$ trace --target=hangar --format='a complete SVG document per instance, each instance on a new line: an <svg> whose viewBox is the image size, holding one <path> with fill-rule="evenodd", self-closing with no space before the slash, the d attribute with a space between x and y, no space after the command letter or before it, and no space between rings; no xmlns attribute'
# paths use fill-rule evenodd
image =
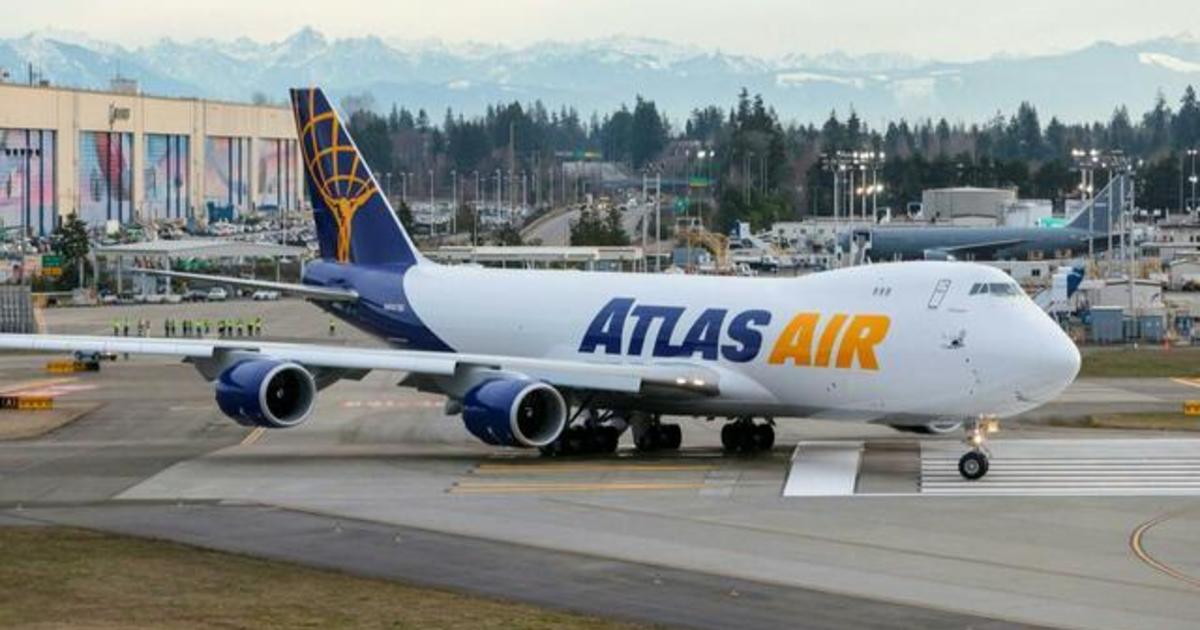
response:
<svg viewBox="0 0 1200 630"><path fill-rule="evenodd" d="M76 213L91 225L169 220L205 222L232 218L252 211L299 210L301 202L301 173L291 108L193 99L156 97L139 93L136 82L118 78L108 92L0 82L0 226L28 228L27 233L37 236L49 234L63 217Z"/></svg>

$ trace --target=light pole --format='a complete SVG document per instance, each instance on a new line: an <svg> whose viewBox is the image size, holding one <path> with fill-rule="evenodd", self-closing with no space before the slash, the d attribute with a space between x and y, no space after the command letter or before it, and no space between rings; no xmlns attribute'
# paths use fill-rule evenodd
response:
<svg viewBox="0 0 1200 630"><path fill-rule="evenodd" d="M475 193L473 198L474 214L474 221L472 233L472 246L477 247L479 207L481 192L481 183L479 170L474 170L475 184Z"/></svg>
<svg viewBox="0 0 1200 630"><path fill-rule="evenodd" d="M661 255L659 255L659 246L662 234L661 227L661 173L656 171L655 184L655 239L656 247L655 266L656 272L661 272Z"/></svg>
<svg viewBox="0 0 1200 630"><path fill-rule="evenodd" d="M496 184L496 193L497 213L501 213L502 203L502 173L500 169L495 170Z"/></svg>
<svg viewBox="0 0 1200 630"><path fill-rule="evenodd" d="M1191 165L1191 173L1188 179L1191 186L1190 200L1188 206L1190 210L1197 210L1197 186L1200 181L1200 176L1197 175L1197 156L1200 155L1200 149L1193 148L1188 150L1186 154L1190 157Z"/></svg>
<svg viewBox="0 0 1200 630"><path fill-rule="evenodd" d="M642 247L643 251L643 272L648 271L648 267L645 264L645 257L648 246L648 214L646 211L648 204L648 173L643 169L642 178L642 194L640 206L641 206Z"/></svg>
<svg viewBox="0 0 1200 630"><path fill-rule="evenodd" d="M457 235L457 228L456 221L458 206L458 197L457 176L456 169L451 170L452 187L451 218L451 229L450 233L453 235Z"/></svg>

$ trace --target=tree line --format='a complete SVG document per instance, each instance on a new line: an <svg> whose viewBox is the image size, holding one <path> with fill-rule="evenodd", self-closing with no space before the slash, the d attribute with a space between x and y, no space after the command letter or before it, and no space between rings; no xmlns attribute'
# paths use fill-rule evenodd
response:
<svg viewBox="0 0 1200 630"><path fill-rule="evenodd" d="M897 119L875 129L850 109L844 116L834 110L823 123L782 122L765 100L742 89L731 106L710 105L696 108L679 124L673 124L652 100L637 95L630 105L584 118L575 108L548 109L542 102L494 104L476 117L447 110L436 124L425 110L412 111L394 104L386 114L377 113L369 95L343 100L355 138L376 173L413 173L424 178L432 170L441 190L447 190L451 169L462 175L516 170L547 177L553 164L586 156L624 164L633 172L661 172L664 177L700 181L689 208L698 208L721 229L746 219L759 228L773 221L811 214L829 214L832 207L832 176L822 165L821 156L837 150L883 152L886 157L880 173L885 189L878 203L898 208L919 199L922 189L956 185L1016 187L1022 197L1053 199L1057 205L1075 193L1079 179L1071 154L1072 149L1120 150L1141 163L1138 180L1139 206L1155 209L1178 208L1181 176L1191 168L1181 159L1185 150L1200 146L1200 104L1193 86L1173 101L1160 93L1151 109L1138 115L1119 105L1106 121L1069 122L1053 117L1044 122L1035 105L1025 101L1010 116L999 113L985 122ZM1095 181L1104 186L1102 172Z"/></svg>

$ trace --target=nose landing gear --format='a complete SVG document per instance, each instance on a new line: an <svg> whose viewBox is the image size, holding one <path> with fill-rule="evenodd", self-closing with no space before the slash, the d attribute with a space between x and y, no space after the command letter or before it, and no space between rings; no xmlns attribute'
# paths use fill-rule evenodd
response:
<svg viewBox="0 0 1200 630"><path fill-rule="evenodd" d="M989 459L990 454L985 445L987 435L998 431L998 423L995 419L981 418L970 423L966 426L967 432L965 442L972 448L959 459L958 469L962 477L970 481L979 480L987 474L990 466Z"/></svg>

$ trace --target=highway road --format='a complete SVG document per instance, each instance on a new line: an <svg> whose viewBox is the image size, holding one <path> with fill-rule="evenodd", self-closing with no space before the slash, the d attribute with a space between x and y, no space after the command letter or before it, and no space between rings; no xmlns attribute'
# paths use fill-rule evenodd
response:
<svg viewBox="0 0 1200 630"><path fill-rule="evenodd" d="M537 240L547 246L566 246L570 244L570 224L578 219L581 210L576 209L556 211L550 216L523 231L523 236L527 242ZM629 236L632 243L640 245L642 236L641 223L642 216L653 212L653 206L632 206L623 212L622 219L622 227Z"/></svg>

